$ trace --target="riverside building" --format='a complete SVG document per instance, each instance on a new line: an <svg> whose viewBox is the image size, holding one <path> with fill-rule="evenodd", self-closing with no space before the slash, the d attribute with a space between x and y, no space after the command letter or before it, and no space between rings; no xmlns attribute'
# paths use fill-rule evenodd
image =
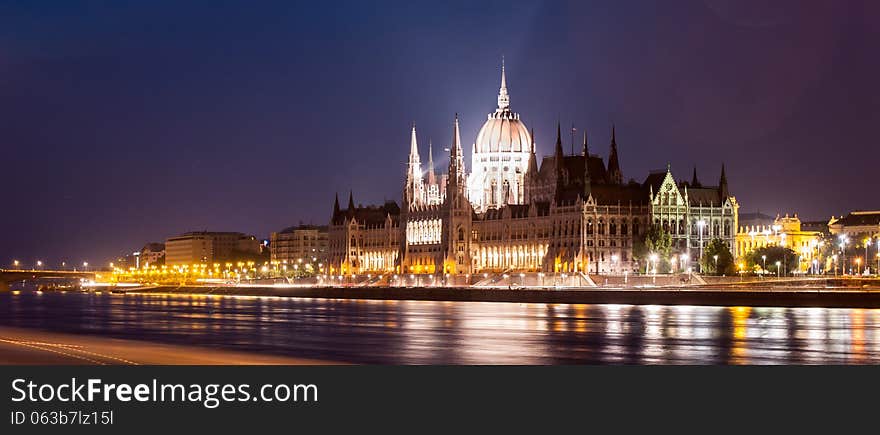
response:
<svg viewBox="0 0 880 435"><path fill-rule="evenodd" d="M639 269L639 259L633 258L633 247L653 224L661 227L672 235L674 251L696 261L703 248L714 238L721 238L734 247L738 208L737 200L730 194L723 165L717 185L705 186L694 176L691 181L676 181L668 164L666 170L650 174L641 182L625 179L619 157L616 129L611 126L607 161L593 153L585 133L579 154L563 153L561 128L557 122L554 154L537 158L534 135L512 108L503 63L496 109L489 114L471 146L470 171L466 170L458 116L453 119L447 173L436 175L430 144L427 171L422 170L416 127L412 126L401 204L390 202L380 206L356 207L350 194L348 208L341 210L337 196L329 228L329 270L331 274L398 273L425 274L463 274L525 272L585 273L630 273Z"/></svg>

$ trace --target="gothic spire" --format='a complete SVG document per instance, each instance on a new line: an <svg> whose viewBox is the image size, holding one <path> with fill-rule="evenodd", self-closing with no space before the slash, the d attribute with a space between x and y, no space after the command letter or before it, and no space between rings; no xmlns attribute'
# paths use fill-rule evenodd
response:
<svg viewBox="0 0 880 435"><path fill-rule="evenodd" d="M501 81L498 98L498 110L500 111L509 110L509 97L506 82L506 76L505 69L504 58L502 55Z"/></svg>
<svg viewBox="0 0 880 435"><path fill-rule="evenodd" d="M559 121L557 121L557 134L555 150L555 155L557 159L561 163L562 158L564 154L563 153L561 138L561 126Z"/></svg>
<svg viewBox="0 0 880 435"><path fill-rule="evenodd" d="M448 188L463 189L464 187L464 173L463 154L461 146L460 131L458 116L457 112L455 116L453 138L453 142L450 148L450 158L448 174L448 185L447 192L451 192L453 189Z"/></svg>
<svg viewBox="0 0 880 435"><path fill-rule="evenodd" d="M405 186L405 201L410 205L422 204L424 197L423 176L422 174L418 149L415 124L413 123L411 135L411 145L409 158L408 162Z"/></svg>
<svg viewBox="0 0 880 435"><path fill-rule="evenodd" d="M410 150L409 161L410 165L416 163L416 164L420 163L416 133L416 128L415 123L413 123L411 133L411 145Z"/></svg>
<svg viewBox="0 0 880 435"><path fill-rule="evenodd" d="M585 128L584 133L583 149L582 151L584 159L584 185L583 198L585 202L590 196L591 192L591 176L589 168L590 157L589 156L587 133Z"/></svg>
<svg viewBox="0 0 880 435"><path fill-rule="evenodd" d="M432 148L432 143L429 139L429 149L428 172L428 184L436 184L436 177L434 169L433 157Z"/></svg>
<svg viewBox="0 0 880 435"><path fill-rule="evenodd" d="M608 168L609 177L612 184L622 184L623 180L622 174L619 163L617 146L616 141L616 129L613 123L612 126L611 148L609 157Z"/></svg>
<svg viewBox="0 0 880 435"><path fill-rule="evenodd" d="M723 163L722 166L719 184L719 191L721 198L722 203L729 196L728 185L726 176L725 171L725 167Z"/></svg>
<svg viewBox="0 0 880 435"><path fill-rule="evenodd" d="M338 197L338 192L336 192L335 197L333 212L332 219L335 222L340 212L340 209Z"/></svg>
<svg viewBox="0 0 880 435"><path fill-rule="evenodd" d="M355 209L355 207L353 199L353 191L350 190L350 193L348 203L348 209L347 211L350 216L353 216Z"/></svg>
<svg viewBox="0 0 880 435"><path fill-rule="evenodd" d="M693 171L692 179L691 183L691 187L701 187L701 183L699 181L697 177L697 173L696 166L694 166Z"/></svg>
<svg viewBox="0 0 880 435"><path fill-rule="evenodd" d="M537 175L538 168L537 167L536 151L535 140L534 128L532 128L530 133L531 137L530 152L528 171L529 175Z"/></svg>

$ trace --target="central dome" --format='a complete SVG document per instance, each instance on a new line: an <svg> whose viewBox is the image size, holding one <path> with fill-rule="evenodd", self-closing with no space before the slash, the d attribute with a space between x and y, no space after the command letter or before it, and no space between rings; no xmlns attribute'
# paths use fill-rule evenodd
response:
<svg viewBox="0 0 880 435"><path fill-rule="evenodd" d="M498 97L498 107L494 113L490 113L487 120L478 133L475 144L475 153L508 152L530 152L531 136L528 130L520 119L518 114L510 111L509 97L506 85L506 77L504 64L502 59L502 70L501 85Z"/></svg>
<svg viewBox="0 0 880 435"><path fill-rule="evenodd" d="M517 114L508 110L500 110L490 114L476 137L475 148L475 153L508 152L530 152L531 136L528 130Z"/></svg>

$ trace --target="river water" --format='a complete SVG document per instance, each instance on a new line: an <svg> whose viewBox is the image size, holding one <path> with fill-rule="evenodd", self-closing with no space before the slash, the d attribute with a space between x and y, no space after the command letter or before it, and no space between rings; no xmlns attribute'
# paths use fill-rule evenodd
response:
<svg viewBox="0 0 880 435"><path fill-rule="evenodd" d="M657 306L463 302L334 300L323 299L92 294L24 291L0 294L0 325L189 345L344 362L393 364L880 364L880 309L859 309Z"/></svg>

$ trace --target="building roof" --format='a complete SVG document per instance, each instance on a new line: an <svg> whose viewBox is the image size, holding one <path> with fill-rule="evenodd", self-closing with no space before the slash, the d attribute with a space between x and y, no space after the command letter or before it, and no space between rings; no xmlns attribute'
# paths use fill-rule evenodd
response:
<svg viewBox="0 0 880 435"><path fill-rule="evenodd" d="M156 242L150 242L152 243L147 243L142 249L141 251L144 252L148 251L153 252L160 252L165 250L165 245L164 243Z"/></svg>
<svg viewBox="0 0 880 435"><path fill-rule="evenodd" d="M691 205L707 205L711 204L717 206L723 203L724 199L721 198L720 188L714 187L707 187L695 188L691 187L687 189L688 195L688 199Z"/></svg>
<svg viewBox="0 0 880 435"><path fill-rule="evenodd" d="M300 224L298 225L285 228L278 233L290 233L294 232L298 230L316 230L320 232L328 232L328 225Z"/></svg>
<svg viewBox="0 0 880 435"><path fill-rule="evenodd" d="M845 216L838 219L834 222L835 225L852 226L869 226L880 225L880 211L854 211Z"/></svg>
<svg viewBox="0 0 880 435"><path fill-rule="evenodd" d="M354 218L358 222L370 226L383 225L388 216L400 216L400 209L396 202L392 201L386 201L382 206L376 205L354 207L354 209L342 209L334 220L334 224L341 224L347 219Z"/></svg>
<svg viewBox="0 0 880 435"><path fill-rule="evenodd" d="M666 176L666 171L656 171L649 173L642 185L646 190L652 189L655 194L659 192L662 184Z"/></svg>

